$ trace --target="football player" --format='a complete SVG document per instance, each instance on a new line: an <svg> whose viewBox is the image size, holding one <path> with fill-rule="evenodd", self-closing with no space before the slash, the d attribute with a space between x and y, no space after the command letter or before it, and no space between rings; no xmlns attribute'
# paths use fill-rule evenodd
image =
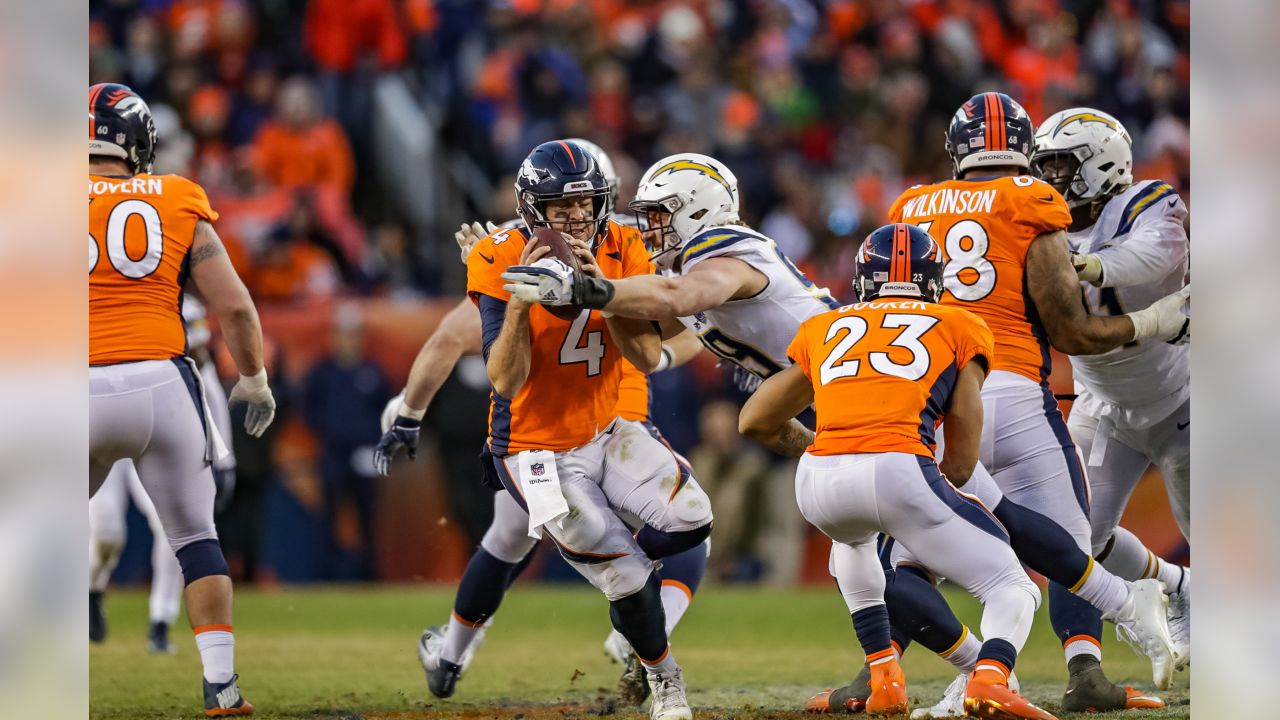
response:
<svg viewBox="0 0 1280 720"><path fill-rule="evenodd" d="M652 561L701 545L710 533L710 500L675 453L640 427L617 419L617 406L625 359L643 373L655 369L661 356L661 341L650 323L582 308L572 320L563 320L542 307L510 294L501 275L511 266L537 264L551 249L531 242L523 230L496 231L480 243L468 257L468 293L480 309L485 357L492 388L489 447L500 482L529 514L529 533L547 532L567 561L610 599L612 621L644 665L652 692L652 718L691 718L682 674L669 649L661 600L661 583ZM544 227L563 233L587 275L616 278L648 274L653 270L641 240L611 220L610 192L593 154L570 141L554 141L535 147L522 165L516 180L517 205L528 229ZM642 525L634 535L618 513L634 515ZM556 258L548 258L542 266L569 267Z"/></svg>
<svg viewBox="0 0 1280 720"><path fill-rule="evenodd" d="M1156 556L1118 522L1129 498L1148 465L1154 464L1161 470L1175 518L1185 538L1190 538L1190 372L1188 347L1148 339L1129 343L1105 353L1072 357L1072 366L1077 395L1067 427L1085 459L1090 479L1092 546L1095 557L1115 573L1128 579L1155 577L1163 581L1170 596L1170 625L1179 667L1189 654L1190 570ZM1187 207L1170 184L1155 180L1133 181L1131 138L1116 118L1093 108L1069 108L1050 117L1038 128L1031 163L1032 173L1060 191L1072 212L1068 240L1090 314L1119 315L1127 309L1142 309L1181 287L1188 263Z"/></svg>
<svg viewBox="0 0 1280 720"><path fill-rule="evenodd" d="M1054 719L1009 688L1008 679L1028 634L1041 596L1010 547L1005 529L981 504L957 492L952 483L962 485L971 477L978 458L983 422L981 388L993 355L994 338L984 322L965 310L936 304L943 289L943 260L937 245L923 228L897 223L872 231L856 256L854 285L860 302L804 320L787 352L794 364L765 380L740 411L741 432L786 455L801 458L796 472L796 501L807 520L833 539L833 559L853 569L838 581L871 670L871 691L863 709L869 714L905 714L909 706L904 676L891 643L889 617L884 601L885 577L877 553L877 539L883 532L913 548L921 560L965 588L984 604L981 648L965 689L964 708L974 717ZM934 432L944 414L948 450L941 465L934 461ZM813 404L818 432L797 432L794 417ZM829 709L830 689L811 703L817 710Z"/></svg>
<svg viewBox="0 0 1280 720"><path fill-rule="evenodd" d="M527 566L537 541L527 536L528 515L507 492L494 494L494 519L460 580L452 615L446 624L428 627L419 638L418 652L432 693L439 697L451 697L462 672L469 666L508 588ZM415 456L420 424L426 408L461 356L481 354L483 342L479 311L469 299L465 299L444 317L415 360L405 390L389 402L384 418L383 437L375 453L375 465L385 475L392 459L402 449ZM663 560L661 593L667 632L671 633L690 605L706 566L708 542ZM624 666L620 686L624 700L640 705L648 697L649 687L644 669L624 637L613 629L604 644L607 655ZM625 363L617 414L624 420L641 426L665 443L648 416L649 394L647 376ZM687 332L664 343L657 371L683 364L701 348ZM600 147L582 139L569 139L595 155L610 190L610 203L616 201L619 182L608 157ZM475 245L487 235L478 223L464 224L456 235L464 263ZM525 227L518 218L498 226L488 222L488 232Z"/></svg>
<svg viewBox="0 0 1280 720"><path fill-rule="evenodd" d="M103 602L105 590L126 543L126 517L129 497L147 521L152 533L152 569L148 647L151 653L175 653L176 648L169 638L169 629L177 618L181 605L182 573L174 552L163 539L164 532L154 506L143 489L132 461L127 459L116 462L96 495L89 501L91 551L90 558L90 641L104 642L107 631ZM231 423L225 392L207 350L210 335L202 302L188 295L183 297L182 308L189 351L200 372L208 417L213 423L220 443L229 436ZM219 508L226 502L234 484L235 456L227 446L227 453L213 462Z"/></svg>
<svg viewBox="0 0 1280 720"><path fill-rule="evenodd" d="M185 603L202 661L204 707L206 716L249 715L253 708L241 695L234 669L234 637L232 633L232 585L213 521L215 485L210 464L219 453L205 409L198 373L187 353L181 313L182 287L189 278L219 322L240 375L228 402L247 402L246 431L259 437L273 419L275 407L263 363L261 327L254 304L231 264L211 223L217 219L202 188L181 176L150 174L156 139L150 108L130 88L116 84L98 84L89 88L89 438L89 492L92 499L115 463L132 459L144 490L154 505L183 574Z"/></svg>

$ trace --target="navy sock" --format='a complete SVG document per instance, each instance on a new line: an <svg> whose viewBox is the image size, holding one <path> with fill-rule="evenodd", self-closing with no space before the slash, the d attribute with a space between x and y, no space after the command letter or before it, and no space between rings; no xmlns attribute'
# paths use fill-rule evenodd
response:
<svg viewBox="0 0 1280 720"><path fill-rule="evenodd" d="M537 545L531 550L519 562L512 566L507 578L506 584L506 588L510 588L518 578L530 565L536 553Z"/></svg>
<svg viewBox="0 0 1280 720"><path fill-rule="evenodd" d="M1082 579L1089 566L1089 556L1078 547L1073 537L1060 525L1048 517L1005 498L998 504L993 513L1009 531L1011 545L1020 560L1050 580L1071 588Z"/></svg>
<svg viewBox="0 0 1280 720"><path fill-rule="evenodd" d="M699 545L709 537L711 530L711 522L705 525L688 531L661 531L646 525L640 529L636 536L636 542L650 559L656 560L669 557Z"/></svg>
<svg viewBox="0 0 1280 720"><path fill-rule="evenodd" d="M865 656L869 658L874 655L890 649L890 627L888 611L884 604L879 604L856 611L850 615L852 620L857 637L863 649Z"/></svg>
<svg viewBox="0 0 1280 720"><path fill-rule="evenodd" d="M1002 664L1007 669L1012 671L1016 660L1017 652L1011 643L1003 639L996 638L983 642L978 657L979 664L983 660L993 660Z"/></svg>
<svg viewBox="0 0 1280 720"><path fill-rule="evenodd" d="M626 638L642 661L658 662L667 650L667 639L665 627L665 615L661 601L661 581L654 572L643 587L636 593L610 602L610 617L614 628Z"/></svg>
<svg viewBox="0 0 1280 720"><path fill-rule="evenodd" d="M1052 627L1061 642L1065 644L1069 638L1084 635L1097 640L1101 640L1103 625L1101 612L1091 604L1074 594L1057 582L1050 582L1048 590L1049 600L1049 613Z"/></svg>
<svg viewBox="0 0 1280 720"><path fill-rule="evenodd" d="M885 597L890 619L897 634L905 634L935 653L942 653L954 647L963 636L964 626L956 617L936 586L917 568L903 564L886 577Z"/></svg>
<svg viewBox="0 0 1280 720"><path fill-rule="evenodd" d="M481 547L474 553L465 570L457 591L455 599L454 612L466 622L478 625L488 620L498 609L503 599L507 587L513 579L512 572L518 565L502 561L490 554Z"/></svg>
<svg viewBox="0 0 1280 720"><path fill-rule="evenodd" d="M696 593L701 580L704 574L708 559L705 541L695 546L664 559L659 575L663 581L673 581L681 583L688 588L690 594Z"/></svg>

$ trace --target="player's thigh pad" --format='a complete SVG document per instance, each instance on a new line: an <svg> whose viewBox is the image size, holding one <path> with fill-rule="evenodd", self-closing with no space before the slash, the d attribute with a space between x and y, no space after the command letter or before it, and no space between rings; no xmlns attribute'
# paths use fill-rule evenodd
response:
<svg viewBox="0 0 1280 720"><path fill-rule="evenodd" d="M1090 494L1089 518L1091 527L1091 552L1095 555L1102 551L1112 536L1133 491L1149 463L1146 457L1110 423L1077 409L1072 412L1068 427L1086 464Z"/></svg>
<svg viewBox="0 0 1280 720"><path fill-rule="evenodd" d="M493 519L481 541L481 547L492 556L504 562L514 564L520 562L533 548L537 541L528 535L528 514L516 501L508 491L494 492L494 512Z"/></svg>
<svg viewBox="0 0 1280 720"><path fill-rule="evenodd" d="M155 417L150 392L154 387L172 382L178 376L175 366L170 361L149 361L89 367L89 454L91 495L96 492L118 460L138 457L149 444L154 427L164 419Z"/></svg>
<svg viewBox="0 0 1280 720"><path fill-rule="evenodd" d="M1145 449L1160 470L1166 485L1172 512L1185 538L1190 541L1190 456L1191 452L1190 413L1190 400L1181 406L1168 417L1148 429Z"/></svg>
<svg viewBox="0 0 1280 720"><path fill-rule="evenodd" d="M633 514L646 524L658 530L673 532L692 530L706 525L713 519L710 500L689 469L665 443L652 436L642 423L619 419L605 438L605 461L602 488L612 507L620 511Z"/></svg>
<svg viewBox="0 0 1280 720"><path fill-rule="evenodd" d="M797 465L795 489L798 508L806 520L837 542L856 547L874 539L881 529L874 498L874 478L878 469L876 460L884 454L857 454L818 456L805 453Z"/></svg>

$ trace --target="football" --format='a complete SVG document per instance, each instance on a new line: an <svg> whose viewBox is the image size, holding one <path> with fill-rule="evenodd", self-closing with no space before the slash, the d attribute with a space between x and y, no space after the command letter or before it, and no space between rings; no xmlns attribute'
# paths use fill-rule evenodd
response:
<svg viewBox="0 0 1280 720"><path fill-rule="evenodd" d="M530 242L535 246L546 244L550 249L549 257L553 257L560 260L576 271L581 271L581 266L579 260L572 248L560 232L546 227L538 227L533 230L533 236ZM544 309L562 320L571 321L579 315L584 308L576 305L567 305L557 306L543 305Z"/></svg>

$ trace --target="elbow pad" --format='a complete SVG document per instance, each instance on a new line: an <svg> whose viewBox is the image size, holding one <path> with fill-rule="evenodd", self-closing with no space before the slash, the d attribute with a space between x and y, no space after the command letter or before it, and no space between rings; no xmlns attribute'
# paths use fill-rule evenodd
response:
<svg viewBox="0 0 1280 720"><path fill-rule="evenodd" d="M614 297L615 289L613 283L606 279L591 277L581 273L574 273L575 280L572 290L572 303L586 308L599 310L604 308Z"/></svg>

